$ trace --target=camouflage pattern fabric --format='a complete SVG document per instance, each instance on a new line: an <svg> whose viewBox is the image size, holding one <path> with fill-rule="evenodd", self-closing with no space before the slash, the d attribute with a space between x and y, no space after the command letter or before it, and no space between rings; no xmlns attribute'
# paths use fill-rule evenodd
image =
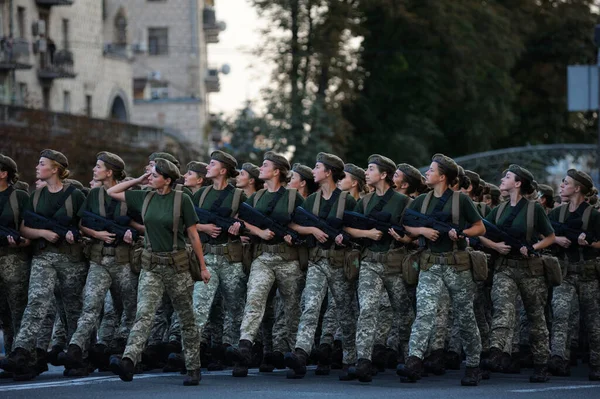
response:
<svg viewBox="0 0 600 399"><path fill-rule="evenodd" d="M409 355L423 359L431 331L434 327L439 306L438 299L442 294L444 285L448 290L459 324L462 343L466 356L466 367L478 367L480 362L481 341L473 309L473 302L476 288L470 270L457 272L454 266L434 264L426 271L421 271L417 288L417 313L410 338Z"/></svg>
<svg viewBox="0 0 600 399"><path fill-rule="evenodd" d="M531 347L534 363L539 365L547 363L549 354L549 336L546 324L545 309L548 294L548 290L544 276L532 277L528 269L521 267L508 267L504 265L497 268L493 278L492 299L494 312L491 332L490 347L505 351L511 347L510 332L513 328L513 323L520 323L518 314L515 310L515 302L518 294L520 293L527 316L531 323L530 335ZM518 333L516 337L512 337L512 341L519 340Z"/></svg>
<svg viewBox="0 0 600 399"><path fill-rule="evenodd" d="M297 338L295 347L303 349L307 353L311 352L319 320L320 312L323 302L329 289L331 293L330 303L332 301L336 304L335 309L337 313L335 320L340 322L343 336L343 362L348 365L357 362L355 345L357 310L353 299L356 291L356 284L348 281L345 277L343 268L332 268L327 259L322 258L316 262L310 261L302 299L303 307L298 329ZM320 342L325 343L333 344L335 329L330 334L331 342ZM334 326L338 323L329 323Z"/></svg>
<svg viewBox="0 0 600 399"><path fill-rule="evenodd" d="M64 309L66 317L66 340L70 339L76 328L78 319L82 308L82 293L87 275L88 263L79 261L75 263L69 256L51 252L43 252L33 258L32 262L27 304L20 329L14 343L15 348L19 347L30 351L34 349L45 318L52 303L55 288L58 288L61 293L60 303L58 307Z"/></svg>
<svg viewBox="0 0 600 399"><path fill-rule="evenodd" d="M122 310L121 321L117 330L113 337L115 339L127 339L135 317L137 302L137 281L128 264L117 264L114 256L103 256L100 264L90 260L90 266L84 292L84 302L82 312L77 324L77 329L70 342L85 350L88 346L91 333L97 326L107 294L110 290L114 308L117 303Z"/></svg>
<svg viewBox="0 0 600 399"><path fill-rule="evenodd" d="M172 324L173 308L171 301L167 294L164 294L158 307L154 318L148 343L148 345L156 345L168 340L169 331Z"/></svg>
<svg viewBox="0 0 600 399"><path fill-rule="evenodd" d="M265 311L268 297L272 287L276 283L281 296L283 308L288 319L289 345L295 348L295 335L298 328L300 313L300 301L304 279L304 274L301 270L298 261L286 261L279 254L263 253L253 261L247 287L247 295L243 318L240 331L240 339L253 342L256 336ZM281 343L277 343L274 338L273 350L285 352L287 348L283 347Z"/></svg>
<svg viewBox="0 0 600 399"><path fill-rule="evenodd" d="M194 313L197 326L201 335L207 324L215 296L218 289L220 290L222 296L223 310L223 342L231 345L239 342L239 334L241 322L241 315L244 309L244 299L246 291L246 278L241 262L230 263L225 256L210 254L206 254L205 259L206 265L212 277L207 285L202 282L196 282L194 288L193 295Z"/></svg>
<svg viewBox="0 0 600 399"><path fill-rule="evenodd" d="M4 332L6 353L10 353L14 333L19 331L24 311L27 305L28 295L28 288L30 273L29 261L24 254L18 253L16 254L6 254L0 257L0 289L2 293L2 302L6 305L2 312L1 318Z"/></svg>
<svg viewBox="0 0 600 399"><path fill-rule="evenodd" d="M169 296L175 312L179 315L181 325L185 362L187 370L195 370L200 368L200 342L198 330L194 319L192 298L193 282L189 272L177 273L171 266L153 265L151 271L145 269L141 271L139 279L137 312L134 324L131 330L123 357L131 359L135 364L140 361L141 355L151 331L153 319L165 293Z"/></svg>
<svg viewBox="0 0 600 399"><path fill-rule="evenodd" d="M370 360L375 340L375 332L378 326L378 315L381 302L381 294L383 289L387 290L394 313L394 318L398 320L400 325L410 325L414 319L413 307L410 301L400 270L392 273L380 262L362 261L359 273L358 286L359 315L357 323L356 341L357 359L365 358ZM399 341L408 341L408 335L399 337Z"/></svg>
<svg viewBox="0 0 600 399"><path fill-rule="evenodd" d="M103 306L103 313L101 321L97 331L98 339L97 343L108 346L111 341L116 337L116 332L119 326L120 319L122 314L119 314L113 303L112 297L109 289L105 296ZM136 279L136 307L137 305L137 277ZM134 318L135 316L135 310L134 312Z"/></svg>

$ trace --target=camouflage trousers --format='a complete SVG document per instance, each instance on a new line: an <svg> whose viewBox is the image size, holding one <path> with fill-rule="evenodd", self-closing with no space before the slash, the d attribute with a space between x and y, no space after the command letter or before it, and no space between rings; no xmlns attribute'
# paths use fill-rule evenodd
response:
<svg viewBox="0 0 600 399"><path fill-rule="evenodd" d="M331 289L328 288L327 293L325 306L325 310L323 314L321 328L321 335L319 341L320 344L334 345L334 341L343 339L343 335L341 327L338 321L338 313L337 306L332 293ZM353 307L357 308L356 299L356 293L354 289L353 296Z"/></svg>
<svg viewBox="0 0 600 399"><path fill-rule="evenodd" d="M123 357L131 359L135 364L139 362L143 349L150 334L154 317L165 292L170 297L174 310L178 315L181 323L183 340L182 344L184 352L186 366L187 370L195 370L200 368L200 339L194 318L192 297L193 283L190 273L186 271L178 274L171 266L159 265L151 265L151 270L145 269L141 271L139 279L137 311L134 324L131 330Z"/></svg>
<svg viewBox="0 0 600 399"><path fill-rule="evenodd" d="M14 343L14 347L33 351L41 331L42 326L55 297L55 287L60 293L60 298L57 298L57 308L65 314L66 340L70 339L76 328L82 307L82 292L85 285L88 268L87 262L77 261L66 255L46 251L33 257L29 284L28 301L19 332Z"/></svg>
<svg viewBox="0 0 600 399"><path fill-rule="evenodd" d="M240 330L240 339L253 342L258 332L267 304L267 300L273 284L276 284L281 298L285 316L285 328L289 334L288 340L285 344L278 340L273 342L273 350L285 353L295 347L295 336L298 329L300 314L300 301L305 278L298 261L284 260L279 254L263 253L253 261L248 281L246 302L244 310L244 314Z"/></svg>
<svg viewBox="0 0 600 399"><path fill-rule="evenodd" d="M222 296L224 317L223 324L223 343L230 344L236 344L239 340L239 334L246 290L246 276L241 262L229 262L225 256L213 254L206 254L205 259L206 265L212 277L207 285L202 282L196 282L194 286L193 297L194 311L196 323L201 336L209 318L217 290L220 290Z"/></svg>
<svg viewBox="0 0 600 399"><path fill-rule="evenodd" d="M27 305L30 270L29 260L24 252L4 254L0 256L0 291L6 306L1 316L4 332L6 353L10 353L14 333L19 331L24 311ZM12 333L7 335L7 331L12 331Z"/></svg>
<svg viewBox="0 0 600 399"><path fill-rule="evenodd" d="M348 281L345 277L343 268L333 268L327 259L322 258L315 262L310 261L306 279L306 284L302 296L302 309L295 346L302 349L309 354L313 346L316 331L318 326L321 307L329 289L332 294L332 299L336 305L337 319L342 329L343 339L343 363L348 364L356 363L356 349L355 344L357 311L353 298L356 294L356 284Z"/></svg>
<svg viewBox="0 0 600 399"><path fill-rule="evenodd" d="M444 285L447 289L453 308L460 327L460 334L466 358L466 366L471 367L478 367L480 362L481 342L473 308L473 304L476 287L470 270L458 271L451 265L434 264L426 271L421 269L417 291L417 313L410 338L409 355L423 359L432 330L436 323L436 318L439 308L439 299L443 294Z"/></svg>
<svg viewBox="0 0 600 399"><path fill-rule="evenodd" d="M553 320L552 324L551 345L552 349L551 354L568 360L568 350L570 346L570 318L575 300L579 295L579 305L581 309L581 314L584 320L588 334L590 357L590 366L600 367L600 283L598 279L590 280L582 280L578 274L568 274L561 285L554 288L552 303Z"/></svg>
<svg viewBox="0 0 600 399"><path fill-rule="evenodd" d="M114 256L103 256L100 264L90 260L90 266L84 291L84 301L82 313L77 323L77 329L71 339L70 343L78 346L84 350L88 348L91 333L97 328L107 293L110 291L116 313L121 313L122 315L117 331L113 338L126 340L128 336L136 314L137 298L137 277L131 270L129 264L117 264Z"/></svg>
<svg viewBox="0 0 600 399"><path fill-rule="evenodd" d="M531 347L534 363L538 365L547 364L549 352L549 336L546 323L545 308L547 302L548 290L544 275L532 277L528 267L510 267L506 265L496 266L491 294L493 305L493 316L490 341L490 347L506 351L512 347L511 341L515 339L511 333L513 329L513 323L519 323L519 316L516 311L515 304L518 294L520 294L527 317L531 323L530 334Z"/></svg>
<svg viewBox="0 0 600 399"><path fill-rule="evenodd" d="M106 293L104 300L102 318L97 332L99 344L108 345L116 337L116 333L118 329L122 314L122 308L120 312L115 308L110 290ZM136 289L135 293L136 297L136 307L137 305L137 276L135 276L136 280ZM134 318L135 316L135 310L134 312Z"/></svg>
<svg viewBox="0 0 600 399"><path fill-rule="evenodd" d="M201 338L201 342L213 346L219 346L223 344L224 307L220 287L216 291L210 311L207 322L202 332ZM243 315L243 306L239 315L238 328L234 333L239 335L239 327L241 324L241 319ZM245 300L245 291L242 299Z"/></svg>
<svg viewBox="0 0 600 399"><path fill-rule="evenodd" d="M389 270L382 263L362 260L359 273L358 286L359 315L356 330L356 338L357 358L370 359L375 341L375 337L378 326L379 311L381 303L382 290L386 290L394 313L394 318L401 326L410 326L414 319L413 307L407 292L407 288L402 276L400 269ZM409 340L409 328L404 328L405 334L399 336L400 342Z"/></svg>

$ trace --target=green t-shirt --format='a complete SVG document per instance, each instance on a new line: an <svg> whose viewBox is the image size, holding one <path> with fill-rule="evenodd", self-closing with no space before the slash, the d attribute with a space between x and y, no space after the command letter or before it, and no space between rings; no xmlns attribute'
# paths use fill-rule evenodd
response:
<svg viewBox="0 0 600 399"><path fill-rule="evenodd" d="M230 185L224 190L217 190L209 186L200 188L194 195L192 199L193 205L197 207L199 206L199 202L203 192L210 188L210 190L207 194L201 207L201 209L210 210L214 203L222 194L226 189L228 193L218 207L220 216L225 216L230 217L231 215L233 196L234 198L235 188L231 185ZM205 234L201 234L202 241L211 244L222 244L226 243L228 239L228 235L227 231L222 231L220 235L216 238L212 238ZM240 198L240 203L246 201L247 199L246 195L242 192ZM220 212L225 209L228 210L227 214ZM239 203L237 208L239 209Z"/></svg>
<svg viewBox="0 0 600 399"><path fill-rule="evenodd" d="M8 228L13 229L18 231L22 220L22 215L27 206L29 196L27 192L20 190L11 190L7 189L0 193L0 202L4 202L4 206L0 211L0 225ZM19 225L15 226L13 210L10 204L10 196L9 192L13 192L15 196L16 195L18 211L18 224Z"/></svg>
<svg viewBox="0 0 600 399"><path fill-rule="evenodd" d="M37 207L34 211L33 202L35 194L32 194L29 198L27 209L47 218L55 218L67 221L67 211L65 206L66 200L54 215L51 211L56 208L63 195L64 189L56 193L52 193L48 191L47 187L43 187L41 191L37 205ZM85 200L84 194L79 189L74 189L70 196L72 200L73 207L72 212L72 216L69 221L69 225L74 226L78 226L79 220L78 213Z"/></svg>
<svg viewBox="0 0 600 399"><path fill-rule="evenodd" d="M113 218L121 215L121 208L125 206L123 203L119 202L108 195L104 187L97 187L92 189L86 198L84 203L79 211L78 216L82 217L84 210L95 214L100 215L100 205L99 196L100 190L104 190L105 215L109 216L108 215L108 211L113 201L117 202L114 211Z"/></svg>
<svg viewBox="0 0 600 399"><path fill-rule="evenodd" d="M283 225L288 225L291 221L291 215L288 211L289 195L291 191L286 189L283 195L278 200L272 212L269 217ZM265 213L271 200L276 196L276 192L271 192L265 190L254 207L254 198L256 197L257 193L252 194L252 196L246 200L246 203L252 206L260 212ZM295 189L296 195L293 208L294 209L302 204L304 200L302 196ZM275 237L267 243L274 244L283 242L283 237Z"/></svg>
<svg viewBox="0 0 600 399"><path fill-rule="evenodd" d="M553 250L559 257L561 259L566 255L571 263L580 261L579 250L581 248L584 259L587 260L594 259L600 255L600 251L597 250L589 246L581 247L579 246L577 241L571 241L569 248L564 248L558 245L553 245ZM567 210L564 223L571 224L575 222L573 228L582 229L581 225L583 213L586 208L590 206L587 202L583 202L574 213ZM597 210L592 209L587 227L587 231L595 234L596 237L600 237L600 214ZM557 207L550 212L548 216L551 222L559 222L561 207ZM590 242L589 238L587 241Z"/></svg>
<svg viewBox="0 0 600 399"><path fill-rule="evenodd" d="M173 210L175 191L171 191L169 194L163 195L155 193L148 205L144 219L144 223L146 232L145 237L145 246L147 249L149 243L153 252L171 252L173 249ZM195 225L198 221L191 199L185 192L182 196L182 202L180 220L178 224L178 231L177 244L179 250L185 248L185 229ZM144 200L149 191L141 190L125 191L125 197L128 208L134 211L141 212Z"/></svg>
<svg viewBox="0 0 600 399"><path fill-rule="evenodd" d="M410 199L406 195L396 192L391 188L387 189L394 191L388 202L382 207L381 212L389 213L391 216L389 222L393 224L401 225L401 221L404 210L408 204ZM396 241L393 237L386 232L383 235L382 239L378 241L369 240L365 240L365 247L374 252L385 252L389 250ZM361 198L356 205L354 211L368 216L383 197L376 194L373 194L370 198L365 212L363 203L366 198Z"/></svg>
<svg viewBox="0 0 600 399"><path fill-rule="evenodd" d="M459 193L459 228L464 229L468 226L474 224L482 219L473 202L466 194ZM429 240L425 240L430 251L436 253L448 252L453 250L453 241L449 238L448 234L440 234L439 238L434 243ZM421 208L427 194L422 194L413 201L410 205L410 209L421 212ZM431 214L441 199L432 194L432 196L425 214ZM451 215L452 209L453 196L451 196L444 205L442 212L447 213ZM464 250L467 244L465 239L459 239L457 242L458 249ZM453 222L450 215L450 222Z"/></svg>
<svg viewBox="0 0 600 399"><path fill-rule="evenodd" d="M320 215L320 211L326 207L324 206L330 206L329 212L325 217L326 220L332 219L336 218L337 214L338 205L340 198L339 196L332 203L332 197L327 200L322 197L317 215L318 217ZM320 192L316 192L308 196L304 201L301 206L309 212L312 213L316 198L322 194ZM355 209L356 204L356 200L348 193L345 200L345 206L344 210L350 211ZM341 190L336 189L341 195ZM335 237L330 237L330 239L335 239Z"/></svg>
<svg viewBox="0 0 600 399"><path fill-rule="evenodd" d="M534 206L534 225L531 234L531 239L529 243L531 245L537 242L540 235L544 236L548 236L555 233L545 211L541 205L536 202ZM524 241L525 241L527 232L527 212L528 204L526 203L519 211L512 223L510 234ZM485 219L501 228L504 222L511 214L515 207L511 206L509 201L505 207L496 224L496 216L500 207L494 208L490 214ZM519 249L513 249L510 256L520 256Z"/></svg>

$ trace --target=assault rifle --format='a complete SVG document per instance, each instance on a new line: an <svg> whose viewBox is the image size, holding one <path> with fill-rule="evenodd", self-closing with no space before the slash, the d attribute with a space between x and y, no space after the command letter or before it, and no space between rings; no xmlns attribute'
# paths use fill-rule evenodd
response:
<svg viewBox="0 0 600 399"><path fill-rule="evenodd" d="M401 226L390 223L391 214L384 212L373 212L368 216L357 212L349 211L344 211L343 221L345 226L362 230L376 229L385 234L389 234L389 228L393 229L399 236L403 237L406 233L405 229Z"/></svg>
<svg viewBox="0 0 600 399"><path fill-rule="evenodd" d="M8 238L7 239L8 236L12 237L17 244L18 244L21 239L21 236L19 232L10 228L3 226L0 225L0 247L4 247L9 245Z"/></svg>
<svg viewBox="0 0 600 399"><path fill-rule="evenodd" d="M410 227L424 227L431 228L441 233L447 233L451 230L454 229L460 237L462 234L462 229L457 225L442 219L442 217L434 215L426 215L409 208L406 208L403 219L403 224ZM450 217L450 215L448 214L443 214L445 220Z"/></svg>
<svg viewBox="0 0 600 399"><path fill-rule="evenodd" d="M62 217L58 219L49 219L31 211L25 211L23 214L23 218L25 226L36 229L41 229L50 230L59 235L60 239L64 239L67 233L71 231L75 241L79 241L81 238L78 228L70 225L71 218L66 217Z"/></svg>
<svg viewBox="0 0 600 399"><path fill-rule="evenodd" d="M592 232L574 228L569 226L567 223L561 223L552 221L552 226L555 232L556 236L563 236L570 240L573 243L577 243L579 237L582 233L586 236L585 240L589 243L598 241L598 237Z"/></svg>
<svg viewBox="0 0 600 399"><path fill-rule="evenodd" d="M131 218L127 216L120 216L113 220L109 219L88 211L84 211L82 217L82 226L97 231L106 231L116 235L114 244L118 244L121 243L127 231L130 230L132 234L132 243L138 240L138 234L137 230L129 226Z"/></svg>
<svg viewBox="0 0 600 399"><path fill-rule="evenodd" d="M241 223L240 232L246 227L242 221L229 216L231 211L227 208L218 208L215 213L208 210L197 207L194 207L199 220L199 224L213 224L220 228L225 232L235 223Z"/></svg>
<svg viewBox="0 0 600 399"><path fill-rule="evenodd" d="M340 234L344 235L343 244L345 246L351 245L349 235L341 229L343 225L339 219L335 218L328 222L316 216L302 207L297 207L292 221L304 227L314 227L319 229L329 236L325 245L330 245L334 242L336 237Z"/></svg>
<svg viewBox="0 0 600 399"><path fill-rule="evenodd" d="M298 244L302 242L300 239L300 235L295 231L286 226L279 223L273 219L265 215L251 206L245 203L241 203L239 210L239 217L245 221L261 229L270 229L277 237L282 238L286 235L291 235L293 244Z"/></svg>
<svg viewBox="0 0 600 399"><path fill-rule="evenodd" d="M502 242L511 247L512 251L519 252L521 247L526 247L530 256L539 256L539 253L529 244L524 240L521 239L522 234L517 234L516 232L506 231L485 219L482 220L486 229L484 236L486 238L497 243ZM469 242L472 247L481 246L481 243L478 237L470 237Z"/></svg>

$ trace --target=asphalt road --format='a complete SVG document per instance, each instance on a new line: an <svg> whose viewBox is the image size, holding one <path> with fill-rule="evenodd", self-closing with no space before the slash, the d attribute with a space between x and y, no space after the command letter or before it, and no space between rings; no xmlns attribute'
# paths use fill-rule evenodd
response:
<svg viewBox="0 0 600 399"><path fill-rule="evenodd" d="M136 375L133 382L125 383L110 373L94 373L85 378L77 379L62 377L62 368L53 367L33 381L16 383L11 380L0 380L0 399L18 399L39 397L102 399L130 398L135 399L164 398L197 398L201 395L213 399L258 398L262 399L281 398L385 398L401 395L403 399L443 398L448 399L518 398L539 399L558 396L562 399L596 399L600 397L600 383L590 382L587 378L587 367L581 366L573 370L573 376L566 378L553 377L550 382L543 384L531 384L528 380L531 370L525 370L519 375L494 374L491 380L484 381L477 387L460 387L462 372L454 371L442 376L427 377L414 384L401 383L393 370L388 370L374 378L372 383L341 382L336 378L340 371L333 371L330 376L315 376L311 369L303 380L287 380L283 369L267 375L251 369L248 378L233 378L230 371L212 372L203 372L203 378L199 387L183 387L182 382L183 376L172 373L151 373Z"/></svg>

